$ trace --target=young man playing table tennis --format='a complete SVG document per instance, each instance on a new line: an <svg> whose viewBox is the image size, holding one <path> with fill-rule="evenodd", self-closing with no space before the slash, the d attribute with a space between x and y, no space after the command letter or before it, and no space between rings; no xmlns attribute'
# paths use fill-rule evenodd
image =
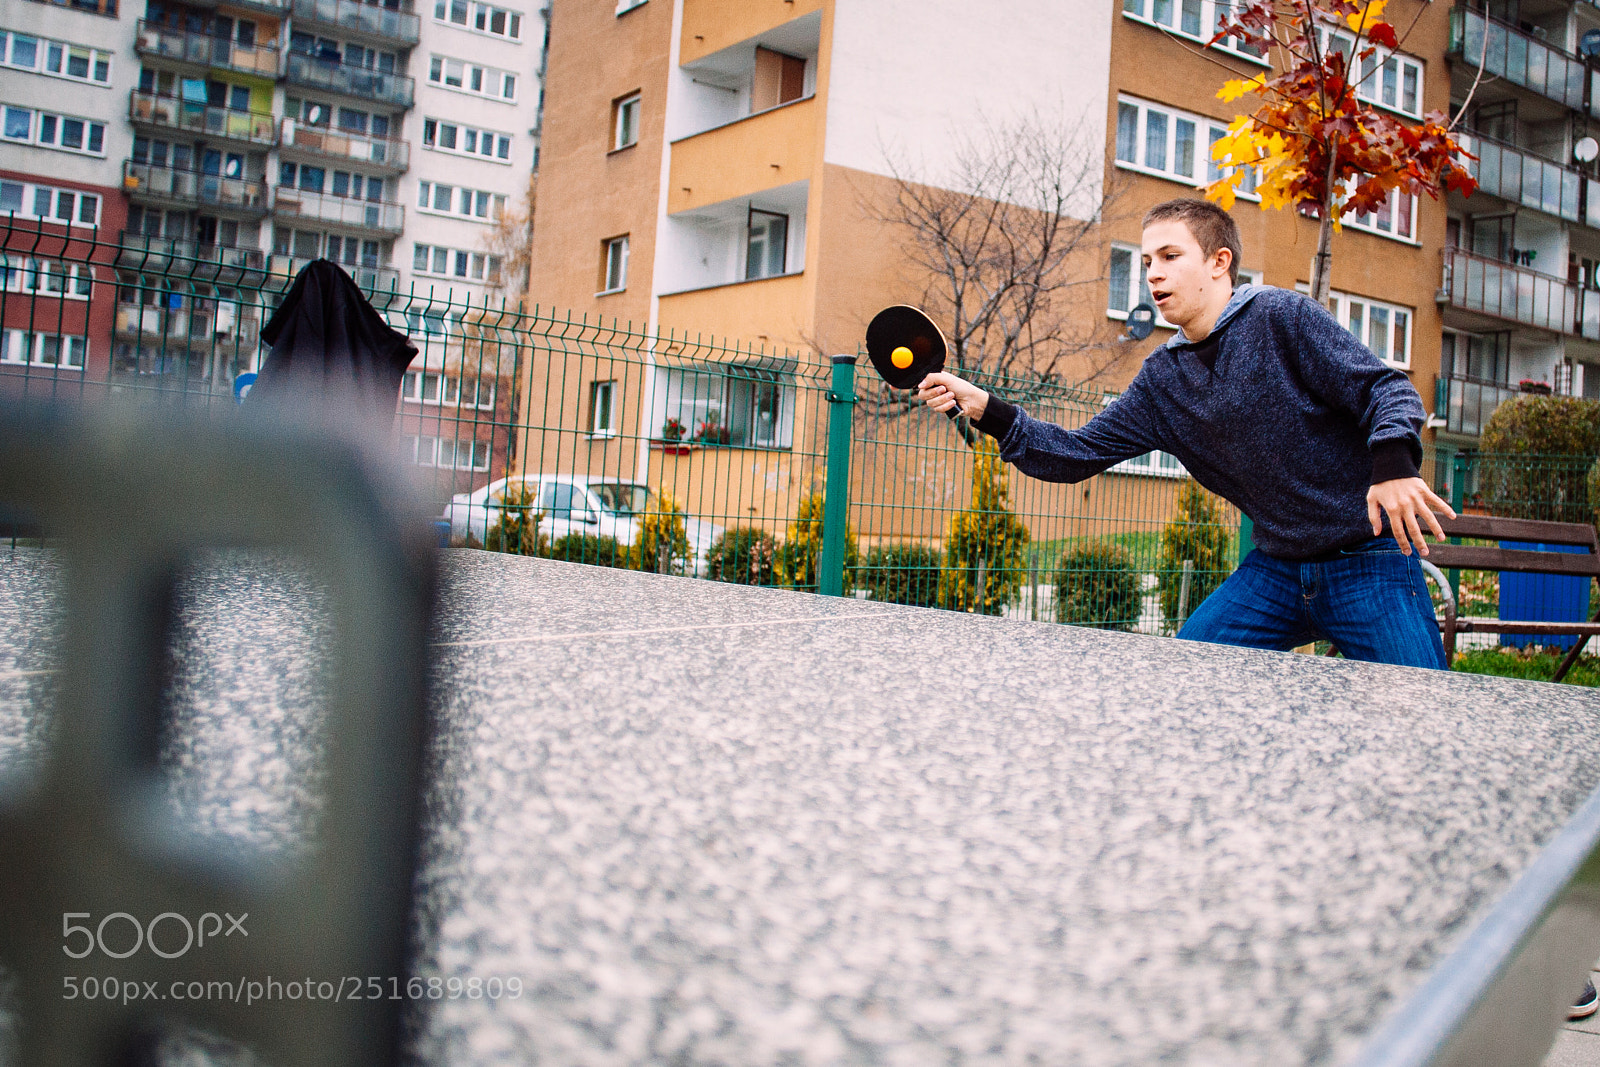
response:
<svg viewBox="0 0 1600 1067"><path fill-rule="evenodd" d="M1254 522L1255 551L1186 621L1179 638L1282 651L1324 638L1350 659L1444 669L1443 647L1417 554L1428 555L1423 529L1444 538L1433 512L1454 513L1418 476L1424 408L1408 378L1383 363L1313 300L1295 292L1236 282L1241 243L1235 221L1217 205L1194 198L1157 204L1144 219L1142 255L1154 304L1179 333L1149 355L1128 390L1078 431L1044 423L956 376L941 372L924 377L918 396L939 412L956 405L981 430L998 439L1002 457L1030 476L1049 481L1080 482L1121 461L1158 449L1177 457L1202 485L1238 505Z"/></svg>

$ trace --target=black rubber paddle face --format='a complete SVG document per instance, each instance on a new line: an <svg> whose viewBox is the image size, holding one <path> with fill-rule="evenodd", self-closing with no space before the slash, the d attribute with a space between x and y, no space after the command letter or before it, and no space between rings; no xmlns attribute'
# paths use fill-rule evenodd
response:
<svg viewBox="0 0 1600 1067"><path fill-rule="evenodd" d="M866 333L866 348L874 367L887 384L896 389L914 389L927 374L942 370L946 356L946 343L936 324L920 310L908 305L894 305L881 310L869 324Z"/></svg>

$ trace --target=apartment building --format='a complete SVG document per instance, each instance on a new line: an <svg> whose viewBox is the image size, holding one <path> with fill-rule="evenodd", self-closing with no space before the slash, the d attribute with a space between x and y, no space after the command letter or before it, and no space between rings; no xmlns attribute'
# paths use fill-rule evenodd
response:
<svg viewBox="0 0 1600 1067"><path fill-rule="evenodd" d="M425 0L418 11L406 0L133 0L74 0L71 6L20 0L4 8L5 126L0 151L6 210L33 222L72 208L71 226L95 227L118 251L93 280L68 279L108 328L66 366L86 378L142 387L221 391L260 360L259 332L271 310L266 296L315 257L341 263L421 349L404 409L419 463L486 475L491 463L487 441L458 442L420 427L454 421L460 396L472 397L470 426L509 413L508 364L470 335L474 316L505 293L492 235L506 211L518 209L537 161L546 19L541 1Z"/></svg>

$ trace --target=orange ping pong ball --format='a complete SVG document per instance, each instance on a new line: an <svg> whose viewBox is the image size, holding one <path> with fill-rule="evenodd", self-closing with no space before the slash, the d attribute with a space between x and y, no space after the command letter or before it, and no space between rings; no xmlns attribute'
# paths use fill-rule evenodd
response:
<svg viewBox="0 0 1600 1067"><path fill-rule="evenodd" d="M890 356L891 362L896 368L905 369L912 364L914 357L912 351L905 346L895 347Z"/></svg>

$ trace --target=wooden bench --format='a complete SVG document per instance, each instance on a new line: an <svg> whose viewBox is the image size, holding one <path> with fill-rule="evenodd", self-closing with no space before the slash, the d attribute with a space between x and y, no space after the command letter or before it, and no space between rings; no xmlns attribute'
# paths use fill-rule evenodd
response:
<svg viewBox="0 0 1600 1067"><path fill-rule="evenodd" d="M1424 565L1444 592L1444 617L1439 619L1448 666L1453 661L1457 633L1528 634L1542 636L1577 636L1577 640L1556 671L1551 681L1560 681L1576 661L1589 637L1600 633L1600 610L1588 622L1556 622L1501 620L1459 615L1451 589L1440 569L1464 569L1594 577L1600 576L1600 545L1593 525L1469 515L1451 519L1436 515L1446 536L1489 540L1525 542L1584 547L1583 554L1442 543L1431 544Z"/></svg>

